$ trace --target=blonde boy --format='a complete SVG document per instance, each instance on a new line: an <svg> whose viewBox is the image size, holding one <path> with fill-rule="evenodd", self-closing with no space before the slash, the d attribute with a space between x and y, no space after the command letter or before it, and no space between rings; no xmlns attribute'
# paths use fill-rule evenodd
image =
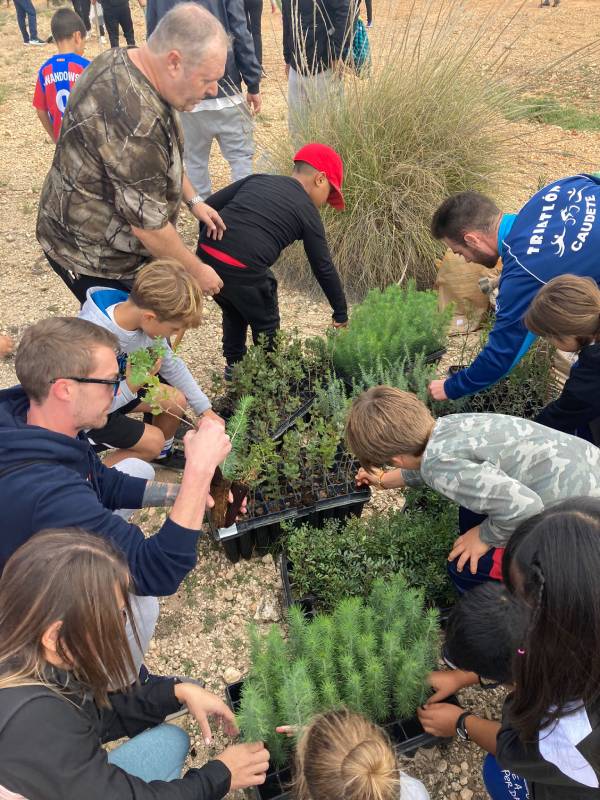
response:
<svg viewBox="0 0 600 800"><path fill-rule="evenodd" d="M527 420L499 414L453 414L435 420L427 408L415 395L387 386L375 386L355 399L347 421L346 434L348 446L363 465L357 475L357 483L374 485L382 489L427 485L485 519L457 538L448 560L458 559L454 568L460 573L468 561L472 575L478 573L478 561L493 548L502 549L519 524L555 502L579 495L600 496L600 449L580 439ZM493 567L481 579L499 576ZM397 468L386 472L383 465L392 465Z"/></svg>
<svg viewBox="0 0 600 800"><path fill-rule="evenodd" d="M118 449L106 456L105 463L112 465L127 457L136 457L148 460L169 458L176 429L188 403L196 414L218 417L211 409L211 404L180 357L175 355L167 340L185 329L199 327L202 315L202 290L191 275L176 260L160 259L146 265L137 274L130 294L122 290L95 286L87 291L87 299L79 313L80 317L109 330L117 337L120 346L119 363L124 377L105 428L88 431L88 435L96 443L107 444ZM152 373L160 375L169 385L165 385L160 403L163 413L155 416L152 426L126 415L132 411L148 413L151 408L144 401L144 389L134 385L126 375L127 356L140 349L150 347L156 337L162 338L165 356L154 364Z"/></svg>

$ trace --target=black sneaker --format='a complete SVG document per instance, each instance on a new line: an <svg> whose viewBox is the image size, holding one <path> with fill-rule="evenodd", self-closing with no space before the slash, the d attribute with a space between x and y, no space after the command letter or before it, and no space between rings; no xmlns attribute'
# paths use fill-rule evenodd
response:
<svg viewBox="0 0 600 800"><path fill-rule="evenodd" d="M223 378L224 382L230 382L233 380L234 372L234 365L226 365L224 369Z"/></svg>
<svg viewBox="0 0 600 800"><path fill-rule="evenodd" d="M180 471L184 469L185 465L185 457L183 449L174 446L169 453L165 456L154 459L152 463L162 468Z"/></svg>

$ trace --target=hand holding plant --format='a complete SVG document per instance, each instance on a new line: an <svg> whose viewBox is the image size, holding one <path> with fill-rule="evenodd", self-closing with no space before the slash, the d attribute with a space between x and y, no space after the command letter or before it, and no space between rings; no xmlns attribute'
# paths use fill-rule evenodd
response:
<svg viewBox="0 0 600 800"><path fill-rule="evenodd" d="M417 715L420 722L426 732L432 735L444 738L454 737L456 731L456 727L458 719L463 712L463 708L450 703L437 703L425 705L417 710Z"/></svg>
<svg viewBox="0 0 600 800"><path fill-rule="evenodd" d="M230 791L263 784L265 780L265 776L269 766L269 753L261 741L252 743L234 745L225 749L216 760L222 761L230 771L231 775Z"/></svg>
<svg viewBox="0 0 600 800"><path fill-rule="evenodd" d="M444 401L448 399L444 388L445 383L445 379L438 379L436 380L432 380L429 385L429 391L433 400L440 401Z"/></svg>
<svg viewBox="0 0 600 800"><path fill-rule="evenodd" d="M201 419L197 431L188 431L183 439L186 462L186 471L190 469L213 474L217 466L224 461L231 449L231 442L229 437L226 433L222 424L212 419Z"/></svg>
<svg viewBox="0 0 600 800"><path fill-rule="evenodd" d="M457 538L451 551L448 557L449 562L453 561L458 557L457 571L461 573L468 560L471 573L474 574L477 572L477 566L480 558L491 549L491 546L481 541L480 534L480 526L477 525Z"/></svg>

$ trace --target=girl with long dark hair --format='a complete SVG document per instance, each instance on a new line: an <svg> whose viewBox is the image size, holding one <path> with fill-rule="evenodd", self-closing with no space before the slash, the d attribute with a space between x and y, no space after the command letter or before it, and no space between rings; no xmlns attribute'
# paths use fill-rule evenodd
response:
<svg viewBox="0 0 600 800"><path fill-rule="evenodd" d="M418 715L426 731L445 737L456 732L461 739L471 739L489 752L484 764L484 780L492 800L526 799L545 800L598 800L600 793L600 499L581 497L564 501L527 520L513 534L504 553L503 576L507 589L520 606L522 617L518 617L508 633L496 624L494 608L488 612L488 633L504 639L512 651L512 666L506 670L512 690L504 705L501 725L442 702L429 702ZM434 673L430 680L436 691L435 700L442 700L462 685L459 673ZM468 659L446 639L451 652L461 656L454 661L463 672L463 686L478 682L476 658ZM467 607L481 587L462 606L464 631L482 614L480 609Z"/></svg>
<svg viewBox="0 0 600 800"><path fill-rule="evenodd" d="M129 602L130 578L124 559L106 539L75 529L45 531L29 539L8 561L0 579L0 799L23 800L218 800L231 790L263 783L268 765L268 753L261 743L230 746L200 769L191 769L179 779L189 744L187 734L176 726L163 724L165 717L187 709L196 719L208 744L211 739L209 715L221 720L226 734L236 734L234 716L220 699L195 684L168 677L129 687L129 676L135 671L125 629L126 618L131 619ZM107 754L100 744L128 736L130 740Z"/></svg>

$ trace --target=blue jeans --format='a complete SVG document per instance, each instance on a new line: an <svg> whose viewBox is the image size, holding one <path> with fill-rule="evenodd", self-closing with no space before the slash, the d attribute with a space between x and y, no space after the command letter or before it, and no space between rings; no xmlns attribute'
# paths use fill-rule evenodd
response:
<svg viewBox="0 0 600 800"><path fill-rule="evenodd" d="M108 754L108 761L126 772L147 782L157 780L168 781L180 778L189 748L189 738L186 732L176 726L164 723L156 727L145 731L116 748Z"/></svg>
<svg viewBox="0 0 600 800"><path fill-rule="evenodd" d="M486 788L492 800L529 800L529 793L525 780L510 771L501 768L493 755L488 754L483 765L483 777Z"/></svg>
<svg viewBox="0 0 600 800"><path fill-rule="evenodd" d="M15 9L16 11L18 24L25 43L29 42L29 39L38 39L36 10L31 0L14 0ZM29 31L28 33L26 19L28 18L29 25Z"/></svg>

